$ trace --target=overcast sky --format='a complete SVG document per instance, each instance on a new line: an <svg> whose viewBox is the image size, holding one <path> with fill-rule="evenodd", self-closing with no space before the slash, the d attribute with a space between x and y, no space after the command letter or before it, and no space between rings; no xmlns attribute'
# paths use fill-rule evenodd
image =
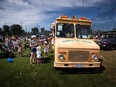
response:
<svg viewBox="0 0 116 87"><path fill-rule="evenodd" d="M70 17L73 17L71 16L76 15L78 17L83 16L89 18L89 19L92 18L101 12L105 11L114 7L116 7L116 0L0 0L0 27L2 28L3 25L6 24L10 26L10 25L15 24L22 24L24 31L27 28L28 31L30 31L32 27L45 27L45 29L49 30L50 23L54 21L56 17L59 17L61 15L66 15Z"/></svg>

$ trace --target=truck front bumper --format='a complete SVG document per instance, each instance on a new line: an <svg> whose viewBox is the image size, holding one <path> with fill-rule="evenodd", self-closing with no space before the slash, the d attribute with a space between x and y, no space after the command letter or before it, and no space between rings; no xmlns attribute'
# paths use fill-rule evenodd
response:
<svg viewBox="0 0 116 87"><path fill-rule="evenodd" d="M99 68L101 66L101 62L72 62L74 63L70 62L54 62L54 67L59 68Z"/></svg>

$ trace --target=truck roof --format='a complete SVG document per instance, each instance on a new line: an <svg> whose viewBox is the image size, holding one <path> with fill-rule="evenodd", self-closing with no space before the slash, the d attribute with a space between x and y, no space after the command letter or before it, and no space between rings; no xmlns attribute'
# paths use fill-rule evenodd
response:
<svg viewBox="0 0 116 87"><path fill-rule="evenodd" d="M75 23L81 24L84 25L82 24L87 25L91 25L92 24L91 20L86 19L85 17L81 17L77 19L76 16L71 17L73 18L68 18L68 16L61 16L57 18L56 17L56 22L68 22L72 23L70 22Z"/></svg>

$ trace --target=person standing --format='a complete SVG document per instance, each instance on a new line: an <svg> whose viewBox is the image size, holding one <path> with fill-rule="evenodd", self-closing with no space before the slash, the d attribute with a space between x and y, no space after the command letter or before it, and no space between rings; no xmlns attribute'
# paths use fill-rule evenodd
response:
<svg viewBox="0 0 116 87"><path fill-rule="evenodd" d="M4 41L4 42L6 46L7 46L10 51L12 51L12 43L11 39L7 34Z"/></svg>
<svg viewBox="0 0 116 87"><path fill-rule="evenodd" d="M21 57L22 55L22 46L20 42L18 45L18 56Z"/></svg>
<svg viewBox="0 0 116 87"><path fill-rule="evenodd" d="M41 64L42 59L41 54L41 50L40 52L41 48L38 44L38 47L36 47L37 52L36 50L37 58L37 64Z"/></svg>
<svg viewBox="0 0 116 87"><path fill-rule="evenodd" d="M31 51L30 62L30 66L34 60L34 63L38 62L36 60L36 50L37 44L36 35L32 35L31 38L30 47Z"/></svg>
<svg viewBox="0 0 116 87"><path fill-rule="evenodd" d="M44 43L44 57L48 57L49 44L48 44L46 40Z"/></svg>

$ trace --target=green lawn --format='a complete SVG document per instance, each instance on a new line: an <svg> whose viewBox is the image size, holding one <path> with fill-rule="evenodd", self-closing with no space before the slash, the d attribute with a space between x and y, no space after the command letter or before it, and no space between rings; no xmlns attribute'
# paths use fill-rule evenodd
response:
<svg viewBox="0 0 116 87"><path fill-rule="evenodd" d="M70 70L70 72L66 71L64 72L60 70L55 70L53 67L53 52L54 51L50 50L50 57L45 59L44 58L44 63L40 65L32 64L34 65L29 65L29 57L25 56L29 53L29 49L28 49L23 52L23 56L22 58L18 58L17 56L14 58L12 63L8 63L7 60L8 59L0 59L0 87L116 87L116 52L110 51L101 51L100 54L102 56L100 56L103 61L102 65L103 65L102 69L100 71L102 70L102 72L91 73L85 72L84 71L86 70L79 70L79 69L75 71L74 70ZM87 70L87 71L91 70L92 71L91 69Z"/></svg>

